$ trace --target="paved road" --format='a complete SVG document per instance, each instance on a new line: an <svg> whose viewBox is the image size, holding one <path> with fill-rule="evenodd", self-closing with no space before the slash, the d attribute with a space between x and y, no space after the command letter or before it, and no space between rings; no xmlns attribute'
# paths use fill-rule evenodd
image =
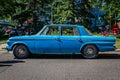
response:
<svg viewBox="0 0 120 80"><path fill-rule="evenodd" d="M9 54L2 52L0 52L0 80L120 80L120 57L119 53L105 54L99 54L101 55L97 58L99 59L84 59L79 55L37 55L27 59L14 59L14 57L11 52Z"/></svg>

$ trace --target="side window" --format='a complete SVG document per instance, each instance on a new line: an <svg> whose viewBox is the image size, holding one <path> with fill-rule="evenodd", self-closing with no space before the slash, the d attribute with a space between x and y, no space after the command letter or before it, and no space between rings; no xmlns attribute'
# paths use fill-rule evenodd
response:
<svg viewBox="0 0 120 80"><path fill-rule="evenodd" d="M78 29L75 27L62 27L62 33L61 31L62 36L75 36L79 35Z"/></svg>
<svg viewBox="0 0 120 80"><path fill-rule="evenodd" d="M47 35L58 35L58 27L52 26L50 26L46 34Z"/></svg>

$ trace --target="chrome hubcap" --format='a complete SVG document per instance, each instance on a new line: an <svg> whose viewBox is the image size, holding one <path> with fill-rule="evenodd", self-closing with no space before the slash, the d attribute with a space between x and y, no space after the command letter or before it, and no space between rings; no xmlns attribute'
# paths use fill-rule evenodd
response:
<svg viewBox="0 0 120 80"><path fill-rule="evenodd" d="M88 56L89 55L94 53L94 52L92 48L88 48L87 51Z"/></svg>
<svg viewBox="0 0 120 80"><path fill-rule="evenodd" d="M18 48L18 53L23 54L24 52L24 51L21 47L19 50Z"/></svg>
<svg viewBox="0 0 120 80"><path fill-rule="evenodd" d="M20 46L18 47L16 52L20 55L22 55L26 54L26 50L24 46Z"/></svg>

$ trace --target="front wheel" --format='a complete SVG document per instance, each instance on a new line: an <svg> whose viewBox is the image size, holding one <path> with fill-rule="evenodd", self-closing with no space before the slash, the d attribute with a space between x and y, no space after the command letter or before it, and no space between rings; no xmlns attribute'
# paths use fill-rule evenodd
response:
<svg viewBox="0 0 120 80"><path fill-rule="evenodd" d="M14 49L13 48L13 53L16 58L20 59L24 59L28 57L29 56L29 52L26 46L22 45L16 45Z"/></svg>
<svg viewBox="0 0 120 80"><path fill-rule="evenodd" d="M96 58L98 55L98 50L96 46L92 45L86 45L82 50L82 56L85 58L89 59Z"/></svg>

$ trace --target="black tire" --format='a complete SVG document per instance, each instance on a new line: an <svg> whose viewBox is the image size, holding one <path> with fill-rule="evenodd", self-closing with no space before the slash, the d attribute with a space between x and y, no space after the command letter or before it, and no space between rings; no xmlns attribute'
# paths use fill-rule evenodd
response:
<svg viewBox="0 0 120 80"><path fill-rule="evenodd" d="M98 55L98 50L96 46L94 45L86 45L82 50L82 55L84 58L91 59L96 58Z"/></svg>
<svg viewBox="0 0 120 80"><path fill-rule="evenodd" d="M25 46L21 44L22 45L16 45L14 49L13 48L13 53L15 57L15 58L20 59L24 59L28 57L30 53L29 52L26 46Z"/></svg>

